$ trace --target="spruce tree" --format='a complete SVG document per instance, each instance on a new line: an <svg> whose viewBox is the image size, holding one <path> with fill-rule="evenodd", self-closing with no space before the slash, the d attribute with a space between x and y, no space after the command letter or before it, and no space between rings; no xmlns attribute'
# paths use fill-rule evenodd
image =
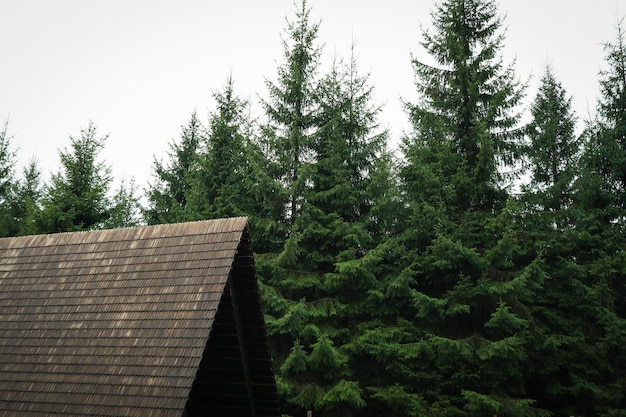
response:
<svg viewBox="0 0 626 417"><path fill-rule="evenodd" d="M37 161L33 157L24 168L22 173L22 177L18 184L13 204L13 210L15 218L18 223L18 235L29 235L39 233L37 222L41 208L40 204L43 193L41 178L41 173L37 165Z"/></svg>
<svg viewBox="0 0 626 417"><path fill-rule="evenodd" d="M192 186L192 174L196 169L198 150L200 146L202 135L202 127L196 113L193 112L187 124L181 128L180 142L170 141L170 149L168 153L169 160L165 162L154 159L153 164L153 170L154 182L149 184L147 191L148 206L144 213L145 221L149 224L172 223L197 219L190 215L187 209L188 199Z"/></svg>
<svg viewBox="0 0 626 417"><path fill-rule="evenodd" d="M256 137L254 121L250 118L250 107L248 102L235 94L233 78L229 77L223 89L212 94L217 108L210 114L207 132L203 134L197 151L195 168L191 171L187 210L191 217L204 219L237 216L248 216L253 233L253 243L256 253L276 250L276 225L284 212L283 201L280 197L280 187L266 171L267 161Z"/></svg>
<svg viewBox="0 0 626 417"><path fill-rule="evenodd" d="M385 150L386 132L378 127L379 107L373 104L373 92L368 75L360 75L353 55L347 63L336 61L328 73L321 77L314 91L305 99L311 111L310 121L300 144L306 143L306 151L299 160L297 199L292 192L286 202L288 234L280 253L260 257L259 268L267 314L268 330L277 369L277 380L285 412L296 415L312 409L317 416L353 415L366 406L363 390L356 375L351 369L351 359L346 346L357 331L359 322L370 318L372 314L368 291L376 288L376 278L370 273L366 279L357 271L359 259L374 246L374 240L367 230L374 229L371 212L377 201L372 189L381 184L373 184L378 159ZM297 11L298 18L309 14Z"/></svg>
<svg viewBox="0 0 626 417"><path fill-rule="evenodd" d="M433 15L434 33L424 32L422 46L437 63L432 65L413 58L417 87L421 101L415 105L406 105L417 134L405 141L407 154L414 150L449 154L450 160L440 162L440 173L456 185L448 208L462 212L469 209L485 210L502 208L507 196L503 189L507 178L502 168L514 164L518 151L518 140L521 133L516 128L519 122L518 108L524 90L516 79L512 65L505 66L500 56L503 45L502 21L498 15L495 3L481 0L441 1ZM423 155L424 162L429 163L433 155ZM409 159L409 166L415 165Z"/></svg>
<svg viewBox="0 0 626 417"><path fill-rule="evenodd" d="M606 60L609 68L600 73L600 99L598 105L598 116L599 142L594 144L592 138L588 154L596 151L596 160L590 163L595 163L592 167L607 183L614 195L616 205L622 209L626 208L626 42L621 21L617 28L617 34L615 42L605 44Z"/></svg>
<svg viewBox="0 0 626 417"><path fill-rule="evenodd" d="M533 399L526 397L523 376L527 337L531 325L525 309L541 289L545 275L538 265L540 258L520 253L515 220L516 204L508 199L507 182L521 149L518 106L523 95L523 87L516 78L512 66L504 64L501 55L504 39L502 24L495 2L488 0L446 0L439 3L433 13L433 30L425 31L422 45L435 63L413 60L420 102L407 105L413 130L402 142L406 162L401 172L410 213L405 231L398 241L402 248L401 270L388 284L388 301L401 309L401 320L376 332L397 355L384 367L398 369L395 389L390 380L376 392L397 395L397 407L416 414L469 416L498 414L514 416L548 415L547 411L533 407ZM401 341L393 343L392 333Z"/></svg>
<svg viewBox="0 0 626 417"><path fill-rule="evenodd" d="M269 99L263 102L268 121L264 134L268 143L269 156L273 164L273 175L284 187L287 200L287 223L293 225L300 211L307 180L306 175L306 167L311 159L311 134L315 126L315 93L319 63L320 49L316 44L318 34L319 24L310 22L310 10L304 0L297 8L294 21L288 21L283 41L284 53L284 63L278 67L278 78L275 82L267 81Z"/></svg>
<svg viewBox="0 0 626 417"><path fill-rule="evenodd" d="M188 201L190 211L195 212L199 218L213 218L239 216L250 210L245 210L248 203L243 201L251 196L245 189L245 182L250 179L246 175L246 154L245 143L250 130L247 114L248 103L236 96L234 90L233 80L229 77L223 90L212 95L216 104L216 111L211 114L207 132L202 136L196 157L197 165L192 172L192 185Z"/></svg>
<svg viewBox="0 0 626 417"><path fill-rule="evenodd" d="M11 236L17 234L17 226L12 214L11 206L15 184L14 169L16 153L11 148L11 142L12 138L9 134L8 129L8 120L6 120L0 131L0 237Z"/></svg>
<svg viewBox="0 0 626 417"><path fill-rule="evenodd" d="M607 230L613 225L623 224L623 211L626 207L626 57L626 46L621 24L617 28L616 42L605 44L607 68L600 73L600 96L597 115L594 120L589 121L585 134L585 142L582 160L582 179L578 182L579 202L593 215L588 220L588 227Z"/></svg>
<svg viewBox="0 0 626 417"><path fill-rule="evenodd" d="M587 123L580 173L575 184L576 228L576 261L580 276L580 292L585 297L583 305L586 309L586 329L581 335L587 348L583 353L585 361L579 361L572 390L580 394L577 412L589 414L620 415L626 413L626 379L624 375L626 362L620 358L626 357L626 301L624 279L626 273L625 234L626 171L624 167L626 160L626 59L626 48L621 22L617 27L616 41L605 45L607 69L600 73L600 95L596 118Z"/></svg>
<svg viewBox="0 0 626 417"><path fill-rule="evenodd" d="M61 169L52 176L50 185L45 189L38 223L40 231L46 233L87 230L102 228L109 216L110 202L108 195L109 187L111 181L110 167L98 159L99 154L104 146L108 136L98 137L96 125L92 122L85 128L80 130L80 137L76 138L70 136L70 147L60 151Z"/></svg>
<svg viewBox="0 0 626 417"><path fill-rule="evenodd" d="M583 413L587 395L582 387L592 382L588 377L589 368L594 361L590 353L591 341L583 335L596 324L588 312L593 308L589 291L585 287L577 262L581 234L575 228L578 210L575 205L574 181L579 174L580 139L575 135L576 118L572 108L571 99L551 68L546 67L536 96L531 105L531 120L526 130L528 142L526 147L530 180L519 200L523 206L518 219L524 232L523 249L526 253L541 253L541 261L536 266L547 275L542 291L527 308L533 319L532 336L529 340L527 365L524 377L528 395L537 400L539 406L557 413L577 415Z"/></svg>
<svg viewBox="0 0 626 417"><path fill-rule="evenodd" d="M299 253L295 225L302 208L309 166L311 162L311 135L314 129L315 105L315 93L319 63L320 49L316 44L319 24L310 22L310 10L304 0L296 8L294 21L288 21L283 42L284 62L277 68L277 81L267 81L268 99L262 102L268 122L262 127L263 147L268 157L267 172L281 187L275 198L282 203L283 210L275 213L280 217L274 219L278 230L275 251L256 258L266 315L270 344L277 375L277 385L284 412L301 412L312 406L320 397L321 389L315 384L308 391L302 391L309 371L307 361L308 351L302 346L301 341L309 346L316 341L319 334L317 327L309 325L312 315L305 298L309 295L309 302L316 297L303 293L313 286L319 288L319 278L308 272L297 270L297 260Z"/></svg>
<svg viewBox="0 0 626 417"><path fill-rule="evenodd" d="M577 186L579 207L586 213L580 218L577 226L598 238L594 244L600 245L595 254L612 257L623 252L626 203L626 134L626 45L621 24L617 28L616 42L605 45L607 63L609 68L600 73L600 97L598 105L598 114L595 120L589 122L585 135L586 140L582 156L581 173ZM615 294L620 300L616 305L623 317L626 313L626 304L623 298L623 286ZM622 279L610 279L616 284Z"/></svg>
<svg viewBox="0 0 626 417"><path fill-rule="evenodd" d="M372 206L377 202L371 192L372 177L375 173L376 163L385 150L387 132L379 128L377 119L381 109L373 104L373 88L369 83L369 75L359 74L353 50L348 62L335 62L328 74L321 79L317 99L319 109L316 120L319 127L312 137L311 147L314 154L314 161L311 165L310 186L306 188L303 219L298 228L300 247L308 255L310 268L320 271L332 271L337 260L350 260L360 257L373 246L367 232Z"/></svg>
<svg viewBox="0 0 626 417"><path fill-rule="evenodd" d="M127 184L123 179L111 199L111 207L109 213L109 217L105 223L104 228L110 229L114 228L131 227L142 225L142 218L140 198L138 194L138 189L133 178Z"/></svg>
<svg viewBox="0 0 626 417"><path fill-rule="evenodd" d="M558 218L562 218L562 211L572 204L573 184L578 168L578 158L580 151L580 142L575 134L576 118L572 109L572 98L567 96L566 91L557 79L552 68L548 65L541 79L539 89L531 108L532 119L527 128L527 135L529 140L527 155L529 160L530 182L528 192L537 194L537 208L543 212L550 212ZM557 220L561 225L564 220Z"/></svg>

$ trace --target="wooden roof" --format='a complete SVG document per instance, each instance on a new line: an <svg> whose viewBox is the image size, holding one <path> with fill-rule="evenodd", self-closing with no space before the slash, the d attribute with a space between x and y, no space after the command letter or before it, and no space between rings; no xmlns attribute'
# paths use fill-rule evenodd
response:
<svg viewBox="0 0 626 417"><path fill-rule="evenodd" d="M0 239L0 416L46 415L51 416L279 416L277 397L267 343L246 218L234 218L198 222L111 230L21 237Z"/></svg>

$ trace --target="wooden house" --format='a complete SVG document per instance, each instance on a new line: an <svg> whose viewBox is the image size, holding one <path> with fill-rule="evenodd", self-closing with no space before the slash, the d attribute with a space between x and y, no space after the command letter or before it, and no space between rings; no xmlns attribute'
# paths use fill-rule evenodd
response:
<svg viewBox="0 0 626 417"><path fill-rule="evenodd" d="M259 417L280 415L246 218L233 218L187 223L0 239L0 416L255 416Z"/></svg>

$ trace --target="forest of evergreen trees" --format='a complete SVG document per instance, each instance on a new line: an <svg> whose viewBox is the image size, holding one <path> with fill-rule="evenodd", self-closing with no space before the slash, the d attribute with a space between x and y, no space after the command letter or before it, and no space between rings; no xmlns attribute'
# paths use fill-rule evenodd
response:
<svg viewBox="0 0 626 417"><path fill-rule="evenodd" d="M284 53L260 95L264 115L252 118L249 103L236 93L232 77L213 95L215 106L206 122L192 113L166 155L155 158L150 184L123 183L114 188L110 167L98 157L107 140L90 121L59 154L61 168L44 184L35 160L20 173L13 172L17 157L8 121L0 131L0 236L98 229L236 216L249 217L282 411L287 415L342 416L517 417L626 416L626 64L626 45L620 25L605 46L606 70L598 74L599 96L594 115L581 123L572 108L572 97L558 80L558 68L544 67L537 94L524 109L525 85L501 56L506 40L503 19L493 0L440 0L432 14L432 29L423 31L422 45L432 60L428 63L412 58L418 101L403 103L410 126L400 139L389 137L369 75L358 70L357 51L322 68L318 22L311 21L309 5L299 2L283 33ZM398 152L390 152L390 140L401 142Z"/></svg>

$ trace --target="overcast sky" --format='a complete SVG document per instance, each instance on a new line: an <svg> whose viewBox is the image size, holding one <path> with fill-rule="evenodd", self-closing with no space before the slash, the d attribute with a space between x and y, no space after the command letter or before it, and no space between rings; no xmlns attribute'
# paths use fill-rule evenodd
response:
<svg viewBox="0 0 626 417"><path fill-rule="evenodd" d="M153 157L163 158L170 142L179 138L180 130L195 109L204 122L212 108L211 92L221 89L230 73L233 77L237 94L252 101L254 115L260 115L259 96L266 97L265 79L275 80L277 65L284 61L281 40L286 18L294 18L294 0L53 0L0 0L0 121L9 120L9 130L21 165L35 156L46 180L59 167L58 150L68 146L70 134L75 137L92 120L102 135L110 134L102 158L112 167L116 180L134 177L142 188L150 178ZM535 95L537 81L549 63L573 99L576 111L583 118L594 109L598 93L598 71L605 67L603 43L615 40L616 24L626 11L626 0L503 0L498 3L507 28L504 53L506 63L516 59L517 76L524 81L530 77L527 102ZM385 105L380 121L391 128L394 142L406 124L399 98L415 98L410 53L420 57L421 27L429 27L434 0L309 0L313 19L321 21L318 42L324 45L323 58L327 63L333 55L347 56L354 38L360 72L370 72L377 102Z"/></svg>

